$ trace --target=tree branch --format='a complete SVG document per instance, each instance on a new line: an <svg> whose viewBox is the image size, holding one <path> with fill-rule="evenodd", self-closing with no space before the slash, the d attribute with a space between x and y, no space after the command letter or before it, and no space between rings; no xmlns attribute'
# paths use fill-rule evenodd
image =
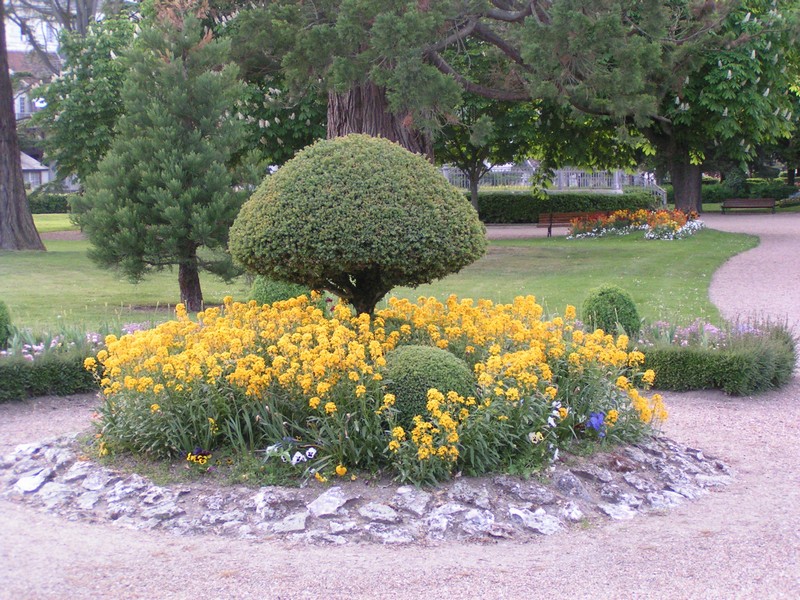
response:
<svg viewBox="0 0 800 600"><path fill-rule="evenodd" d="M459 73L450 65L437 53L433 51L428 51L426 57L430 63L443 73L452 76L462 87L466 91L485 98L503 101L523 101L531 99L530 94L526 92L499 89L487 87L473 82L469 80Z"/></svg>
<svg viewBox="0 0 800 600"><path fill-rule="evenodd" d="M459 41L469 36L473 31L478 23L477 19L470 19L465 26L460 29L456 28L455 32L446 38L433 45L428 47L426 51L438 52Z"/></svg>
<svg viewBox="0 0 800 600"><path fill-rule="evenodd" d="M524 67L525 71L530 71L530 67L526 65L519 51L500 36L481 24L477 24L474 28L476 36L484 41L493 45L499 49L516 63Z"/></svg>
<svg viewBox="0 0 800 600"><path fill-rule="evenodd" d="M510 10L510 5L509 3L496 0L492 0L492 3L496 8L485 11L480 16L493 20L507 22L520 22L533 13L534 1L528 2L525 7L520 10Z"/></svg>

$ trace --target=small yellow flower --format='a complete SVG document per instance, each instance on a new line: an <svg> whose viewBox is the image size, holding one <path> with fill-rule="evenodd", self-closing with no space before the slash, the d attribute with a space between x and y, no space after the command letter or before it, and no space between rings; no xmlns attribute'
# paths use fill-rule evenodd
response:
<svg viewBox="0 0 800 600"><path fill-rule="evenodd" d="M329 401L324 405L324 409L326 413L326 414L330 415L336 412L337 411L337 407L335 403Z"/></svg>
<svg viewBox="0 0 800 600"><path fill-rule="evenodd" d="M655 378L655 374L654 370L650 369L649 369L647 370L646 370L642 377L643 382L648 385L652 385L654 382Z"/></svg>
<svg viewBox="0 0 800 600"><path fill-rule="evenodd" d="M97 362L95 358L93 357L87 357L84 361L84 369L88 371L92 371L96 370L97 366Z"/></svg>
<svg viewBox="0 0 800 600"><path fill-rule="evenodd" d="M150 406L151 413L154 413L160 411L160 407L159 404L155 403Z"/></svg>
<svg viewBox="0 0 800 600"><path fill-rule="evenodd" d="M394 405L396 400L396 396L394 394L388 393L384 395L383 400L384 405L388 407Z"/></svg>
<svg viewBox="0 0 800 600"><path fill-rule="evenodd" d="M321 473L317 472L315 474L315 479L320 482L322 483L327 482L327 478L322 475Z"/></svg>
<svg viewBox="0 0 800 600"><path fill-rule="evenodd" d="M355 391L356 397L360 397L364 395L366 392L366 387L363 385L358 385Z"/></svg>
<svg viewBox="0 0 800 600"><path fill-rule="evenodd" d="M564 318L569 321L572 321L576 319L576 309L575 307L571 305L567 305L564 315Z"/></svg>
<svg viewBox="0 0 800 600"><path fill-rule="evenodd" d="M315 396L309 399L309 407L313 409L317 409L320 404L321 401L319 397Z"/></svg>
<svg viewBox="0 0 800 600"><path fill-rule="evenodd" d="M388 445L388 449L393 452L397 452L398 451L400 447L400 443L396 440L391 440Z"/></svg>
<svg viewBox="0 0 800 600"><path fill-rule="evenodd" d="M346 467L340 464L334 469L337 475L337 476L342 477L346 475L348 471Z"/></svg>
<svg viewBox="0 0 800 600"><path fill-rule="evenodd" d="M98 447L98 455L102 457L102 456L106 456L108 454L108 450L104 441L101 441Z"/></svg>
<svg viewBox="0 0 800 600"><path fill-rule="evenodd" d="M560 407L558 410L560 419L563 420L568 416L568 409L565 407Z"/></svg>
<svg viewBox="0 0 800 600"><path fill-rule="evenodd" d="M609 426L613 426L618 419L619 414L617 410L613 409L608 411L605 417L605 423Z"/></svg>

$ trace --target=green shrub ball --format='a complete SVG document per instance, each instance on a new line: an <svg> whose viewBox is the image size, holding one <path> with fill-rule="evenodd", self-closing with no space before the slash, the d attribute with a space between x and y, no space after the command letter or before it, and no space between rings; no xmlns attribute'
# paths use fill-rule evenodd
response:
<svg viewBox="0 0 800 600"><path fill-rule="evenodd" d="M399 423L405 427L411 427L414 415L426 415L427 395L429 389L435 388L445 394L450 391L454 391L465 397L475 395L476 381L473 374L465 361L442 349L426 346L407 345L398 347L386 355L387 362L385 370L386 390L396 396L395 407L398 411L397 418Z"/></svg>
<svg viewBox="0 0 800 600"><path fill-rule="evenodd" d="M641 326L641 321L635 304L627 292L616 286L605 285L590 291L584 303L582 312L584 321L593 329L599 328L609 333L616 333L618 323L630 337L638 334Z"/></svg>
<svg viewBox="0 0 800 600"><path fill-rule="evenodd" d="M251 291L251 299L262 305L291 299L303 295L309 294L311 290L305 286L288 282L272 280L261 276L257 276L254 281Z"/></svg>
<svg viewBox="0 0 800 600"><path fill-rule="evenodd" d="M230 232L229 248L234 259L250 271L272 279L297 282L312 289L327 290L350 302L359 313L371 313L379 300L393 287L421 285L455 272L484 255L487 245L485 230L470 202L424 159L385 139L354 134L330 140L319 141L303 150L267 179L244 205Z"/></svg>

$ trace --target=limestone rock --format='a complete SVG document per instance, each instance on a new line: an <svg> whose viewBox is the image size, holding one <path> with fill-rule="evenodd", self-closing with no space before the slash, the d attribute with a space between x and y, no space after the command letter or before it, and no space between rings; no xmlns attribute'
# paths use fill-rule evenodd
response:
<svg viewBox="0 0 800 600"><path fill-rule="evenodd" d="M549 515L542 509L532 512L523 508L509 507L509 515L523 524L526 528L543 535L552 535L558 532L561 528L561 524L558 518Z"/></svg>
<svg viewBox="0 0 800 600"><path fill-rule="evenodd" d="M411 486L400 486L396 491L391 503L396 507L407 511L419 516L424 515L432 497L430 493L417 489Z"/></svg>
<svg viewBox="0 0 800 600"><path fill-rule="evenodd" d="M371 502L358 508L358 513L364 518L370 521L374 522L390 524L396 523L401 521L401 518L396 511L389 506L381 503Z"/></svg>
<svg viewBox="0 0 800 600"><path fill-rule="evenodd" d="M303 511L288 516L272 525L272 531L276 533L294 533L306 531L306 523L309 516L309 511Z"/></svg>
<svg viewBox="0 0 800 600"><path fill-rule="evenodd" d="M336 486L331 488L319 496L312 502L308 506L309 513L316 518L320 518L334 516L350 499L343 491L341 487Z"/></svg>

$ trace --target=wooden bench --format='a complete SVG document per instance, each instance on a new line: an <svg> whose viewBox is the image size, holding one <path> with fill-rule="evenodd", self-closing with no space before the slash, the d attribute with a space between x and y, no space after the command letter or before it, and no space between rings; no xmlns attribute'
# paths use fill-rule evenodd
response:
<svg viewBox="0 0 800 600"><path fill-rule="evenodd" d="M776 200L772 198L732 198L723 200L721 210L723 215L727 209L753 209L770 208L773 214L775 213L776 205Z"/></svg>
<svg viewBox="0 0 800 600"><path fill-rule="evenodd" d="M555 227L570 227L574 219L590 217L608 216L609 212L599 211L593 211L589 212L576 212L554 213L540 213L537 227L548 227L547 237L552 237L552 229Z"/></svg>

